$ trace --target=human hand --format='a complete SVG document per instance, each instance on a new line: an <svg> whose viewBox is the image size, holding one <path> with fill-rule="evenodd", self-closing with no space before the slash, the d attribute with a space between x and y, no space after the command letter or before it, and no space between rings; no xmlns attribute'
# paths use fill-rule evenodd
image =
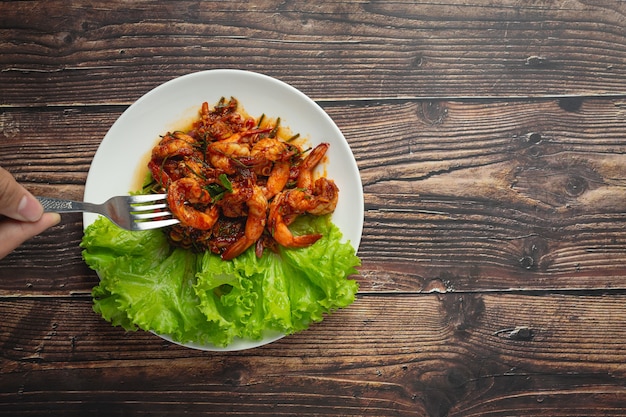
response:
<svg viewBox="0 0 626 417"><path fill-rule="evenodd" d="M28 239L59 223L60 215L56 213L44 213L43 208L36 198L17 182L9 172L0 167L0 260Z"/></svg>

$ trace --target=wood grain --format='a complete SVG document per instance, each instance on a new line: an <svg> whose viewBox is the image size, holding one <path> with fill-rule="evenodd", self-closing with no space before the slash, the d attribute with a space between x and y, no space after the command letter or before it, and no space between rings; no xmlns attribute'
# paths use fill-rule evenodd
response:
<svg viewBox="0 0 626 417"><path fill-rule="evenodd" d="M222 354L178 348L146 332L127 333L103 323L90 309L89 299L13 299L0 304L3 322L0 386L3 416L17 411L43 414L47 409L70 415L88 412L96 415L158 413L165 415L186 411L218 416L229 410L258 415L413 415L418 416L527 415L625 415L618 405L626 399L624 387L626 357L621 342L626 335L626 325L622 313L625 297L532 296L475 294L449 295L366 296L307 331L255 350ZM590 385L582 386L577 382L583 374ZM591 407L600 400L604 408Z"/></svg>
<svg viewBox="0 0 626 417"><path fill-rule="evenodd" d="M0 4L3 19L0 28L3 52L0 56L0 105L35 106L115 103L128 105L152 88L178 75L214 68L239 68L265 73L288 82L317 100L476 97L533 97L563 95L608 95L626 93L626 37L623 29L626 22L626 5L620 1L485 1L474 5L464 1L334 1L296 2L260 1L252 5L245 1L181 2L173 4L135 2L86 1L73 5L59 0L44 2L4 2Z"/></svg>
<svg viewBox="0 0 626 417"><path fill-rule="evenodd" d="M358 164L364 189L365 213L357 302L307 330L257 349L227 353L195 351L172 344L148 332L126 332L103 321L92 309L90 293L98 278L81 259L82 216L67 214L60 225L30 240L0 262L0 416L250 415L295 416L626 416L626 314L626 230L624 221L626 186L626 2L618 0L388 1L149 1L0 1L0 163L33 193L81 199L91 160L108 129L129 105L157 85L186 73L217 68L240 68L264 73L288 82L317 101L344 132Z"/></svg>
<svg viewBox="0 0 626 417"><path fill-rule="evenodd" d="M626 193L625 101L617 98L588 98L572 104L571 100L453 101L410 100L390 103L325 104L324 108L344 132L359 166L365 193L365 228L358 255L363 259L361 291L469 291L561 289L625 289L623 266L626 260L626 233L623 227L623 203ZM81 199L90 160L105 132L124 108L9 109L4 112L4 135L12 139L0 143L0 158L6 168L35 193ZM94 279L80 260L81 217L68 214L61 226L40 237L0 262L0 290L8 294L52 291L88 293ZM53 268L61 262L64 269Z"/></svg>

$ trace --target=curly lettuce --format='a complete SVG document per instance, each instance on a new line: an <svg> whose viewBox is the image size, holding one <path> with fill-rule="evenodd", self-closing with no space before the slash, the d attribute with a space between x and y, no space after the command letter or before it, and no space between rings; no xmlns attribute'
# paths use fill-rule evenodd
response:
<svg viewBox="0 0 626 417"><path fill-rule="evenodd" d="M210 343L220 347L228 346L236 338L259 340L267 330L290 334L306 329L310 324L323 320L324 316L353 303L358 289L358 283L348 277L357 273L356 267L361 264L350 242L343 242L341 233L328 216L318 217L303 216L292 226L295 233L319 232L325 236L310 247L298 249L281 248L277 254L266 250L261 258L256 258L253 248L229 262L210 252L200 254L170 246L162 231L156 230L133 232L124 231L104 218L99 218L86 229L81 245L85 262L99 274L100 282L92 291L95 312L114 325L130 330L140 329L166 335L178 342Z"/></svg>

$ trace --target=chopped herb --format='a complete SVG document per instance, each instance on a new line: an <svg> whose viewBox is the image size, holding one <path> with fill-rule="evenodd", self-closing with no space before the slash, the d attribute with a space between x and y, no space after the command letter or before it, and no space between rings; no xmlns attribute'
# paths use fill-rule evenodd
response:
<svg viewBox="0 0 626 417"><path fill-rule="evenodd" d="M142 193L145 194L154 192L156 193L159 186L159 184L154 180L153 180L151 175L150 175L146 178L146 182L143 184L142 189Z"/></svg>
<svg viewBox="0 0 626 417"><path fill-rule="evenodd" d="M218 177L224 188L230 192L232 192L233 191L232 184L228 178L227 175L222 173Z"/></svg>
<svg viewBox="0 0 626 417"><path fill-rule="evenodd" d="M204 188L209 194L214 202L216 202L222 199L225 194L227 190L222 186L219 184L215 183L212 183L205 185Z"/></svg>
<svg viewBox="0 0 626 417"><path fill-rule="evenodd" d="M270 138L275 138L277 134L280 127L280 118L281 117L277 118L275 127L271 130L268 136Z"/></svg>
<svg viewBox="0 0 626 417"><path fill-rule="evenodd" d="M221 174L218 176L220 183L211 183L204 186L204 188L209 194L214 202L221 200L227 192L233 192L232 184L226 175L227 174Z"/></svg>

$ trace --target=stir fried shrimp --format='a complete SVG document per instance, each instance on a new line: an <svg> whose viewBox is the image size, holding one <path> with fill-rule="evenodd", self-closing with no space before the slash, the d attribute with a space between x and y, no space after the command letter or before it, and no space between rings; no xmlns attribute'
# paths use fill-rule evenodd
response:
<svg viewBox="0 0 626 417"><path fill-rule="evenodd" d="M212 108L206 103L202 104L198 117L187 130L167 133L153 149L148 166L153 181L150 185L150 192L166 193L170 211L181 223L166 229L171 244L201 251L209 250L220 255L225 260L233 259L252 247L259 257L265 248L275 250L278 245L292 248L303 247L313 244L323 236L316 234L296 236L288 227L298 216L331 214L336 208L339 190L332 180L316 176L316 170L325 157L329 144L323 143L310 150L301 148L280 124L280 119L267 120L262 116L256 120L239 111L237 99L232 98L228 101L222 99Z"/></svg>
<svg viewBox="0 0 626 417"><path fill-rule="evenodd" d="M269 138L265 138L256 143L251 150L251 156L254 161L258 162L257 172L268 177L263 190L265 197L269 199L285 188L289 180L291 169L290 161L300 150L284 142Z"/></svg>
<svg viewBox="0 0 626 417"><path fill-rule="evenodd" d="M217 207L209 204L211 201L211 197L208 191L202 187L201 183L194 179L187 177L173 182L168 188L167 201L173 215L179 219L182 225L201 230L208 230L212 228L217 220L218 214ZM198 205L206 206L206 208L202 209L193 206Z"/></svg>
<svg viewBox="0 0 626 417"><path fill-rule="evenodd" d="M265 229L267 218L268 202L259 186L254 185L252 196L246 203L248 209L248 213L243 236L226 249L222 254L222 259L229 260L238 256L251 246L256 243L261 236Z"/></svg>
<svg viewBox="0 0 626 417"><path fill-rule="evenodd" d="M241 167L245 166L241 160L241 158L250 156L250 147L243 143L230 142L226 140L212 143L208 146L207 153L209 157L209 160L212 165L228 174L235 174Z"/></svg>
<svg viewBox="0 0 626 417"><path fill-rule="evenodd" d="M305 211L300 212L289 203L288 192L280 194L274 198L269 208L268 225L271 231L272 236L279 245L290 248L297 248L309 246L314 243L323 236L319 234L315 234L295 236L288 227L291 222L295 219L295 216L300 214Z"/></svg>
<svg viewBox="0 0 626 417"><path fill-rule="evenodd" d="M186 156L194 154L196 150L194 149L195 139L181 132L175 132L164 136L157 146L153 148L152 155L152 159L163 159L167 157L178 156Z"/></svg>
<svg viewBox="0 0 626 417"><path fill-rule="evenodd" d="M321 143L308 154L299 168L297 183L298 188L307 189L311 187L314 175L314 170L324 157L329 147L329 143Z"/></svg>

